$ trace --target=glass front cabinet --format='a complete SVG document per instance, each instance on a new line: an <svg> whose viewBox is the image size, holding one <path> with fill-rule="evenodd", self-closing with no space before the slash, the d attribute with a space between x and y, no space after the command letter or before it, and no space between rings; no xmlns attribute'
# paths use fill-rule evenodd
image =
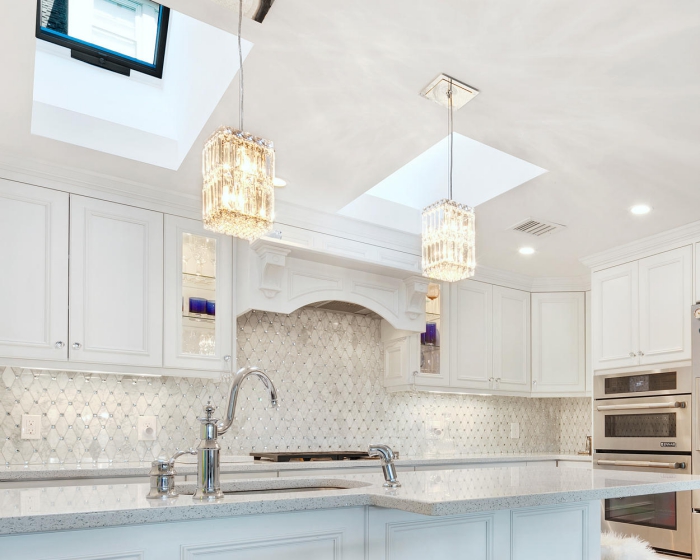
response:
<svg viewBox="0 0 700 560"><path fill-rule="evenodd" d="M384 344L384 386L391 390L407 390L420 387L429 389L449 386L449 378L447 354L448 337L443 335L443 327L446 323L445 310L449 308L449 287L430 282L426 296L425 305L426 324L424 333L419 334L398 330L392 327L386 320L382 320L382 340Z"/></svg>
<svg viewBox="0 0 700 560"><path fill-rule="evenodd" d="M231 370L235 357L233 351L233 322L235 316L233 306L233 238L206 231L199 221L165 215L165 280L164 367L215 372L227 372Z"/></svg>

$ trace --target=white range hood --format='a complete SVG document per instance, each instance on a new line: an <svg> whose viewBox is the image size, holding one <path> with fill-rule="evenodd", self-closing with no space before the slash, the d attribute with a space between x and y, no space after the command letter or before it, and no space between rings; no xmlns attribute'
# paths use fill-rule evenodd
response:
<svg viewBox="0 0 700 560"><path fill-rule="evenodd" d="M353 303L375 312L397 329L422 333L425 329L425 301L429 280L420 275L420 255L288 225L276 223L274 234L251 243L240 241L237 248L237 307L239 315L252 309L288 314L301 307L323 301L340 301Z"/></svg>

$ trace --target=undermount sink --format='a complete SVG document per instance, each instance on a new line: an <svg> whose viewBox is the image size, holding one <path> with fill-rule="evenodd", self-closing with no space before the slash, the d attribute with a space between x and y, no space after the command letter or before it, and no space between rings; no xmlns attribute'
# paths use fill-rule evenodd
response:
<svg viewBox="0 0 700 560"><path fill-rule="evenodd" d="M225 496L263 495L272 494L297 493L346 490L370 486L370 483L352 480L327 480L317 479L295 480L291 479L287 480L281 479L251 480L229 481L221 484L221 488ZM177 486L176 491L181 495L194 495L196 484L185 483Z"/></svg>
<svg viewBox="0 0 700 560"><path fill-rule="evenodd" d="M248 495L288 493L301 492L329 491L338 490L347 490L348 488L333 486L312 486L308 487L278 488L251 489L249 490L223 490L224 495ZM187 488L180 491L180 495L192 495L195 490Z"/></svg>

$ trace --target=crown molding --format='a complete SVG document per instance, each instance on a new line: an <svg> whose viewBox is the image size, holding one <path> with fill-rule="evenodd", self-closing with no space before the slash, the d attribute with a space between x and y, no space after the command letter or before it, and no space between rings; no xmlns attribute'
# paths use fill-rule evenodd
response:
<svg viewBox="0 0 700 560"><path fill-rule="evenodd" d="M636 260L686 245L692 244L700 240L700 220L657 234L653 235L579 259L583 264L593 270L597 270Z"/></svg>
<svg viewBox="0 0 700 560"><path fill-rule="evenodd" d="M576 277L549 277L533 278L532 286L530 291L534 293L543 292L583 292L591 290L591 275L588 274Z"/></svg>
<svg viewBox="0 0 700 560"><path fill-rule="evenodd" d="M80 195L95 197L98 193L100 198L109 201L167 213L188 218L201 219L201 202L200 197L176 192L162 187L88 171L35 159L21 158L0 152L0 178Z"/></svg>
<svg viewBox="0 0 700 560"><path fill-rule="evenodd" d="M585 291L590 290L591 282L590 275L574 277L533 277L484 266L479 264L476 269L476 273L473 279L479 281L514 289L530 292L562 292Z"/></svg>

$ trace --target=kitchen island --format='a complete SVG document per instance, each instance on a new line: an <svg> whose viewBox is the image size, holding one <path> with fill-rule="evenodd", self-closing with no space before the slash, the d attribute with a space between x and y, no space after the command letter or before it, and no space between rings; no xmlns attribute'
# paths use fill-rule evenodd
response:
<svg viewBox="0 0 700 560"><path fill-rule="evenodd" d="M225 492L237 492L216 503L194 503L189 495L162 501L147 500L148 484L121 484L78 486L13 487L0 490L0 556L3 560L96 559L106 560L225 559L267 560L281 556L309 560L371 560L443 558L468 558L472 560L538 560L544 557L560 560L599 560L600 499L696 489L700 488L700 476L577 469L534 466L411 472L398 472L403 486L392 490L382 487L382 474L255 479L226 482L222 485ZM184 493L193 492L191 483L178 487Z"/></svg>

